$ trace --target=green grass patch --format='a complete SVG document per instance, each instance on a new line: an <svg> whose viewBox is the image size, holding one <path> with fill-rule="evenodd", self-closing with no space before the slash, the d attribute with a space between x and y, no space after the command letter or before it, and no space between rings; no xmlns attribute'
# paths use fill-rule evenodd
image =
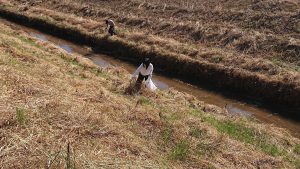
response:
<svg viewBox="0 0 300 169"><path fill-rule="evenodd" d="M189 151L189 143L185 140L180 140L175 146L172 150L170 155L171 159L176 160L185 160L187 158Z"/></svg>
<svg viewBox="0 0 300 169"><path fill-rule="evenodd" d="M8 64L14 66L18 64L17 58L16 60L14 57L10 56L8 60Z"/></svg>
<svg viewBox="0 0 300 169"><path fill-rule="evenodd" d="M245 143L250 144L255 146L262 151L270 155L275 156L282 155L284 152L281 148L271 142L267 135L263 134L261 134L258 132L253 128L248 127L243 123L240 120L239 122L227 120L220 120L212 116L213 115L205 114L204 112L195 110L197 111L192 111L192 115L193 114L199 117L204 121L208 123L214 127L220 132L225 134L234 139Z"/></svg>
<svg viewBox="0 0 300 169"><path fill-rule="evenodd" d="M15 6L12 4L7 3L3 3L2 5L1 3L1 7L6 8L4 9L8 8L13 7Z"/></svg>
<svg viewBox="0 0 300 169"><path fill-rule="evenodd" d="M294 148L294 153L298 154L299 156L300 154L300 144L297 144Z"/></svg>
<svg viewBox="0 0 300 169"><path fill-rule="evenodd" d="M75 58L71 60L71 63L72 65L81 66L76 59L77 58Z"/></svg>
<svg viewBox="0 0 300 169"><path fill-rule="evenodd" d="M145 105L149 105L153 102L151 100L145 97L140 97L139 102L141 103L139 104Z"/></svg>
<svg viewBox="0 0 300 169"><path fill-rule="evenodd" d="M26 114L26 110L21 108L16 108L16 119L18 123L18 124L22 125L26 125L28 122L28 120Z"/></svg>
<svg viewBox="0 0 300 169"><path fill-rule="evenodd" d="M285 154L287 155L283 158L286 162L287 161L293 165L295 167L293 168L300 169L300 159L296 154L296 156Z"/></svg>
<svg viewBox="0 0 300 169"><path fill-rule="evenodd" d="M163 131L162 132L162 138L165 144L168 144L172 139L173 134L174 130L171 125L167 125Z"/></svg>
<svg viewBox="0 0 300 169"><path fill-rule="evenodd" d="M267 140L262 140L264 141L263 143L259 143L257 144L262 151L270 155L274 156L278 156L283 154L284 153L283 150L280 149L277 145L270 143L267 142Z"/></svg>
<svg viewBox="0 0 300 169"><path fill-rule="evenodd" d="M110 79L110 74L109 76L108 72L104 71L98 69L95 73L96 75L104 78L105 79Z"/></svg>
<svg viewBox="0 0 300 169"><path fill-rule="evenodd" d="M237 140L242 141L246 143L251 143L255 142L255 138L256 138L255 134L255 130L252 128L248 128L241 124L235 122L229 121L221 121L216 119L216 118L209 116L210 117L206 117L205 121L209 122L212 125L220 132L228 134L228 135Z"/></svg>
<svg viewBox="0 0 300 169"><path fill-rule="evenodd" d="M25 44L29 44L31 46L37 47L39 49L45 50L45 48L42 48L44 47L40 45L35 42L36 41L27 37L21 36L23 35L18 35L14 32L1 32L4 33L6 35L17 38L18 39L23 43ZM18 48L19 49L23 48L24 47L19 45L21 44L15 42L11 42L9 43L14 43L14 46Z"/></svg>
<svg viewBox="0 0 300 169"><path fill-rule="evenodd" d="M300 167L300 159L296 159L294 162L295 168L299 169Z"/></svg>
<svg viewBox="0 0 300 169"><path fill-rule="evenodd" d="M172 121L170 122L175 121L179 119L179 117L178 113L172 113L171 115L167 116L166 115L166 120L168 121Z"/></svg>
<svg viewBox="0 0 300 169"><path fill-rule="evenodd" d="M117 34L120 33L130 32L129 31L129 30L125 28L119 28L115 30Z"/></svg>
<svg viewBox="0 0 300 169"><path fill-rule="evenodd" d="M217 129L217 130L228 135L232 138L246 143L254 145L261 150L266 153L273 156L277 156L283 153L277 145L271 143L267 136L262 134L258 134L254 128L250 128L246 127L242 124L236 122L226 121L217 121L213 124Z"/></svg>
<svg viewBox="0 0 300 169"><path fill-rule="evenodd" d="M16 37L19 39L24 43L28 44L32 46L40 47L40 46L36 44L34 40L21 36Z"/></svg>
<svg viewBox="0 0 300 169"><path fill-rule="evenodd" d="M4 65L2 64L7 65L5 64L13 66L17 65L18 61L17 63L17 60L10 55L5 53L3 55L1 52L0 61L0 65Z"/></svg>
<svg viewBox="0 0 300 169"><path fill-rule="evenodd" d="M222 62L223 58L223 56L219 55L215 55L212 57L212 61L216 63L218 63Z"/></svg>
<svg viewBox="0 0 300 169"><path fill-rule="evenodd" d="M189 135L196 138L201 138L206 136L207 135L207 131L203 130L200 129L194 126L190 127L189 131Z"/></svg>
<svg viewBox="0 0 300 169"><path fill-rule="evenodd" d="M107 79L107 80L111 78L111 75L109 74L110 73L100 68L85 68L86 70L90 70L89 71L97 76L102 77L105 79Z"/></svg>
<svg viewBox="0 0 300 169"><path fill-rule="evenodd" d="M299 66L296 64L289 64L285 63L285 61L281 59L283 58L273 58L269 60L273 63L273 64L284 68L287 69L294 71L300 71L300 66Z"/></svg>

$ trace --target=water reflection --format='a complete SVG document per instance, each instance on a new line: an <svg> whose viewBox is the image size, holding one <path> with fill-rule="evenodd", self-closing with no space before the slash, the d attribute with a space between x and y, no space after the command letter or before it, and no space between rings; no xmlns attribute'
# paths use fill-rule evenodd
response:
<svg viewBox="0 0 300 169"><path fill-rule="evenodd" d="M31 36L42 41L48 41L48 39L43 35L35 33L30 33Z"/></svg>
<svg viewBox="0 0 300 169"><path fill-rule="evenodd" d="M106 68L112 66L110 62L105 60L105 59L99 57L95 57L92 55L90 55L89 58L90 59L96 64L101 67Z"/></svg>
<svg viewBox="0 0 300 169"><path fill-rule="evenodd" d="M230 113L234 114L238 114L244 116L245 116L249 117L253 114L248 111L244 110L243 110L239 108L234 106L235 105L225 105L226 110Z"/></svg>
<svg viewBox="0 0 300 169"><path fill-rule="evenodd" d="M165 90L169 88L169 85L163 82L158 80L159 79L154 78L152 79L154 84L161 90Z"/></svg>
<svg viewBox="0 0 300 169"><path fill-rule="evenodd" d="M46 36L45 36L41 34L31 32L30 35L35 38L39 40L47 42L48 41L49 41ZM73 51L72 47L66 44L57 44L55 45L63 49L69 53L72 53Z"/></svg>
<svg viewBox="0 0 300 169"><path fill-rule="evenodd" d="M60 45L58 45L59 47L63 49L69 53L73 53L73 49L68 45L64 44Z"/></svg>

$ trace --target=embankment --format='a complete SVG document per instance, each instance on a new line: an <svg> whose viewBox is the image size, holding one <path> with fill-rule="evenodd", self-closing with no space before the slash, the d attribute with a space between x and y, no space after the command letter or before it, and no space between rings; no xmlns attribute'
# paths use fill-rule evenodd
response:
<svg viewBox="0 0 300 169"><path fill-rule="evenodd" d="M44 17L30 15L9 9L5 7L0 7L0 16L14 22L35 28L47 33L58 36L64 39L73 41L93 47L100 51L109 51L112 56L116 56L123 57L131 61L135 61L140 60L141 57L151 57L156 67L163 70L164 73L190 81L196 84L201 84L205 83L219 88L228 89L249 95L261 98L268 102L274 102L291 106L300 107L300 89L298 85L293 83L289 83L279 80L270 79L266 76L257 74L232 67L225 67L221 65L206 62L192 59L187 56L160 50L157 48L152 48L147 46L139 45L131 41L126 40L120 37L115 37L111 38L103 35L97 35L77 29L61 23L51 21Z"/></svg>
<svg viewBox="0 0 300 169"><path fill-rule="evenodd" d="M253 120L230 114L224 109L203 103L191 95L170 89L153 93L143 89L141 95L129 95L124 92L130 84L127 70L117 67L101 68L82 55L65 51L49 41L41 41L31 37L27 32L6 23L0 23L0 138L1 149L0 154L1 168L127 168L222 168L300 168L300 140L292 136L290 132L272 125L261 123Z"/></svg>

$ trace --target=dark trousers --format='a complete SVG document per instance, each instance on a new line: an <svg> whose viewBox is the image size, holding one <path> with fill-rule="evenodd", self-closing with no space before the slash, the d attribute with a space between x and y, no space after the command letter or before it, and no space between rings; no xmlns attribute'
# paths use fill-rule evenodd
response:
<svg viewBox="0 0 300 169"><path fill-rule="evenodd" d="M114 26L110 26L108 32L111 36L116 35Z"/></svg>
<svg viewBox="0 0 300 169"><path fill-rule="evenodd" d="M146 81L147 80L149 76L147 75L145 76L140 73L138 76L137 80L135 85L137 90L140 90L141 88L141 86L144 79Z"/></svg>

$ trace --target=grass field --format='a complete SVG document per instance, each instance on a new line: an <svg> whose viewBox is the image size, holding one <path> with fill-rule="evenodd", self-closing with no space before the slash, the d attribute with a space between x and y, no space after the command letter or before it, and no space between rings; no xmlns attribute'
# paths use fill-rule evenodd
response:
<svg viewBox="0 0 300 169"><path fill-rule="evenodd" d="M135 32L139 33L131 38L145 43L151 41L167 50L173 51L187 55L195 59L205 60L227 66L233 65L246 70L270 75L274 75L278 74L279 68L290 70L298 70L299 62L299 33L300 26L298 14L300 7L299 1L283 1L279 0L273 1L269 0L265 1L250 1L241 0L237 2L226 1L220 2L215 0L201 1L187 0L189 1L175 1L153 0L143 1L135 0L117 1L95 1L91 0L85 1L44 1L23 3L24 6L37 8L42 7L46 7L61 12L73 14L81 17L88 18L98 21L100 25L103 25L103 18L111 18L120 24L121 31ZM85 27L99 31L97 25L90 25L86 24ZM163 43L165 37L168 43ZM16 4L20 4L19 0Z"/></svg>
<svg viewBox="0 0 300 169"><path fill-rule="evenodd" d="M176 63L183 65L182 72L176 74L198 81L205 80L218 87L225 87L240 90L250 95L254 95L278 103L299 106L300 92L299 55L300 46L299 35L299 14L300 5L298 1L284 1L278 0L254 1L240 0L236 2L211 0L207 1L196 1L192 0L184 1L151 0L145 1L133 0L115 1L71 1L67 0L59 1L42 1L2 0L6 7L30 16L42 18L54 24L83 32L94 37L104 37L104 18L111 18L116 21L119 34L117 38L110 40L119 43L118 48L112 47L112 49L119 50L118 54L133 55L133 51L142 55L148 54L152 56L160 55L155 59L155 64L170 71L174 70Z"/></svg>
<svg viewBox="0 0 300 169"><path fill-rule="evenodd" d="M226 110L201 102L189 95L170 89L152 94L142 89L142 95L128 95L124 93L129 84L129 73L119 68L102 69L96 66L89 60L75 54L69 54L53 45L46 42L41 42L31 38L20 30L13 30L0 22L0 141L0 160L1 168L296 168L300 168L299 139L292 137L286 130L259 123L253 120L227 114Z"/></svg>

